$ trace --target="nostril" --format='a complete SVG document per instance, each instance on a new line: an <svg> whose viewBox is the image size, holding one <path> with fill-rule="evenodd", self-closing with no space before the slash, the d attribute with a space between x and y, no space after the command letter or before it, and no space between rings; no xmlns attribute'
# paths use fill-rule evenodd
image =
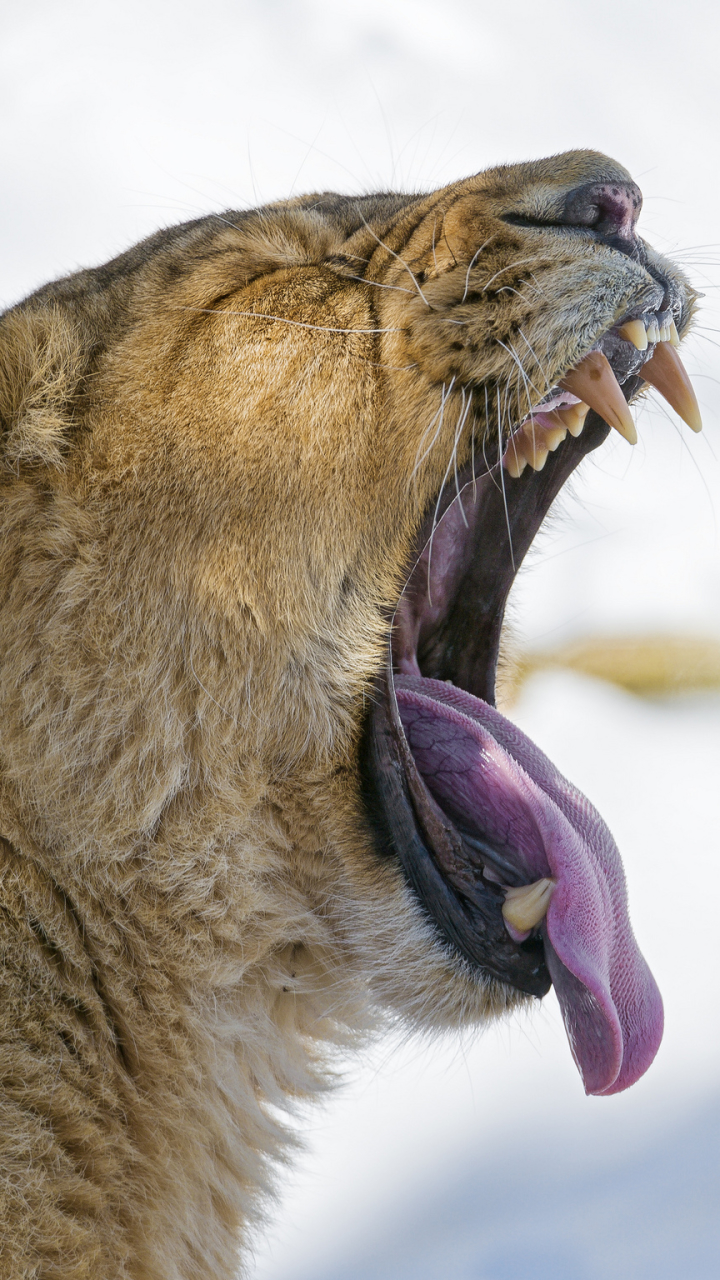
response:
<svg viewBox="0 0 720 1280"><path fill-rule="evenodd" d="M642 195L635 183L608 182L586 184L570 192L566 198L561 221L567 225L588 227L600 234L618 237L629 242L634 238L636 224L642 204Z"/></svg>

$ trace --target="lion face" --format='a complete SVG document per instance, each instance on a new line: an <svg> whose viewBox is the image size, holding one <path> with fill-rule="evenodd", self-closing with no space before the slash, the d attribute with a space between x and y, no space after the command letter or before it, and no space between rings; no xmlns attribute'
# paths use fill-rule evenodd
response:
<svg viewBox="0 0 720 1280"><path fill-rule="evenodd" d="M636 235L641 195L623 168L597 153L577 152L538 162L492 170L429 195L311 196L163 231L106 266L51 284L2 318L0 396L5 467L2 677L4 810L6 825L52 855L53 877L103 896L133 893L157 902L158 963L173 967L176 931L202 920L182 954L210 989L217 948L241 939L249 965L292 952L291 994L305 984L322 1016L338 1017L342 984L420 1025L448 1025L495 1014L556 984L576 1059L590 1092L622 1089L646 1069L658 1046L662 1020L659 996L629 931L618 852L597 813L493 706L504 605L515 573L554 498L579 461L615 428L633 437L627 404L650 381L694 425L695 408L671 342L687 329L695 297L681 273Z"/></svg>

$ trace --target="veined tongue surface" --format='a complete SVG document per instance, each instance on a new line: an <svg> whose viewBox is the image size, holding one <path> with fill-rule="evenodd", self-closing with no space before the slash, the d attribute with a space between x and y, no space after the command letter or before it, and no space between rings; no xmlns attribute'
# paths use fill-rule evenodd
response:
<svg viewBox="0 0 720 1280"><path fill-rule="evenodd" d="M550 875L557 883L543 927L547 964L558 998L573 1053L588 1094L612 1094L630 1086L645 1072L657 1052L664 1027L660 993L634 939L627 912L625 880L619 851L605 823L584 795L574 788L530 739L490 705L452 685L418 677L397 676L395 686L399 712L410 749L427 786L448 815L495 847L529 882Z"/></svg>

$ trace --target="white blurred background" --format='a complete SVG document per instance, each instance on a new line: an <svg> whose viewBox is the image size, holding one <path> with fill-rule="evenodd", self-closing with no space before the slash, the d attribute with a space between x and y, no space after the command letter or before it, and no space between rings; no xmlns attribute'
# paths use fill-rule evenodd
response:
<svg viewBox="0 0 720 1280"><path fill-rule="evenodd" d="M658 247L679 257L705 296L699 328L684 346L707 426L693 438L668 409L642 407L636 449L617 438L588 460L541 536L515 591L513 618L523 648L546 652L589 636L687 636L720 643L720 434L718 416L720 239L719 110L720 9L702 0L586 3L582 0L251 0L124 0L5 0L0 10L0 303L10 304L49 278L109 258L158 226L224 207L243 207L304 190L428 189L490 165L586 146L605 151L627 165L646 193L641 229ZM627 1093L607 1100L584 1098L552 997L527 1017L462 1042L382 1044L362 1063L348 1064L349 1086L299 1125L307 1141L255 1256L254 1280L483 1280L713 1277L720 1275L720 1003L718 996L720 694L691 692L645 700L577 673L545 670L528 681L511 713L602 810L624 853L636 932L665 996L668 1031L649 1075Z"/></svg>

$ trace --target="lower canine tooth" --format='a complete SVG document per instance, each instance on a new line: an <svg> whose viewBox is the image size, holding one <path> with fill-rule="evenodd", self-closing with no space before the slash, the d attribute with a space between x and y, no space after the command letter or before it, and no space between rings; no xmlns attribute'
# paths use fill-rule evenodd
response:
<svg viewBox="0 0 720 1280"><path fill-rule="evenodd" d="M614 428L631 444L637 443L637 435L631 413L608 360L600 351L592 351L559 383L562 388L575 395L598 413L608 425Z"/></svg>
<svg viewBox="0 0 720 1280"><path fill-rule="evenodd" d="M539 924L546 914L556 885L555 881L549 878L543 878L529 885L507 889L502 911L504 919L519 932L525 932Z"/></svg>
<svg viewBox="0 0 720 1280"><path fill-rule="evenodd" d="M691 382L678 354L670 343L663 342L657 346L651 358L641 367L640 376L651 385L655 387L682 419L694 432L702 431L702 422L699 408Z"/></svg>

